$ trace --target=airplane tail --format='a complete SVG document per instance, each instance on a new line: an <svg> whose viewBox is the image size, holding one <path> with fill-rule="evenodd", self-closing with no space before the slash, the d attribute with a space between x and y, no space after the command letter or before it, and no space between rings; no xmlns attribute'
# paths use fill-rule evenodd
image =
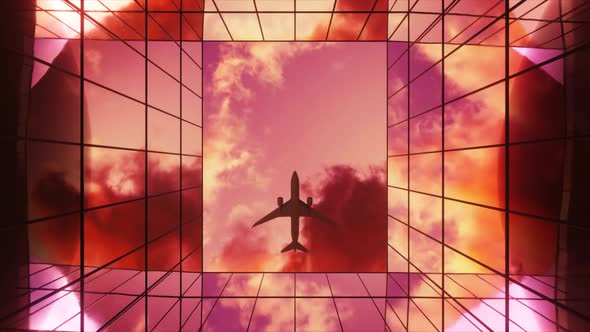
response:
<svg viewBox="0 0 590 332"><path fill-rule="evenodd" d="M301 244L298 242L293 242L291 243L281 250L281 253L283 253L290 250L299 250L303 252L308 252L307 248L306 248Z"/></svg>

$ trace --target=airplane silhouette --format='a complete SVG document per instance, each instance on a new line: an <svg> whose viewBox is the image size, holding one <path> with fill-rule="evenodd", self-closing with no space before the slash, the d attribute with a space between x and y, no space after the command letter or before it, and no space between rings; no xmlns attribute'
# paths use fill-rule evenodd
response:
<svg viewBox="0 0 590 332"><path fill-rule="evenodd" d="M276 218L281 217L291 217L291 230L292 242L280 251L283 253L290 250L299 250L304 252L308 252L308 249L298 242L299 232L299 217L310 217L328 224L335 225L335 223L312 208L312 197L307 197L307 204L299 199L299 180L297 172L294 171L291 178L291 197L287 202L283 202L283 197L278 197L277 200L278 208L268 214L255 223L252 228Z"/></svg>

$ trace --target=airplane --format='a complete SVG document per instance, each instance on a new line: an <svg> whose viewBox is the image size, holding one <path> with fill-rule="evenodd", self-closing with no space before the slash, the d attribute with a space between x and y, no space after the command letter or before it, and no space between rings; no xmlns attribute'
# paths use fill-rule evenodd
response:
<svg viewBox="0 0 590 332"><path fill-rule="evenodd" d="M310 217L331 225L335 225L335 223L311 207L313 202L312 197L307 197L307 202L301 201L299 197L299 180L297 172L294 171L291 178L291 197L287 202L283 202L283 197L278 197L277 202L278 208L268 214L255 223L252 228L279 217L291 217L291 230L292 242L280 251L283 253L290 250L297 251L308 252L308 249L298 242L299 232L299 217Z"/></svg>

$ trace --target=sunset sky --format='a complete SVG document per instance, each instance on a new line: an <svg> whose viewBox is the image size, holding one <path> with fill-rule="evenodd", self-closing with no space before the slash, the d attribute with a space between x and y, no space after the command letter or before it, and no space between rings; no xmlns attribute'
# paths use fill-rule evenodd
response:
<svg viewBox="0 0 590 332"><path fill-rule="evenodd" d="M276 255L290 240L290 226L287 218L279 219L252 230L251 225L276 207L276 197L281 196L289 200L291 173L297 170L302 186L302 197L313 196L315 205L328 197L319 196L323 184L331 179L330 168L337 166L351 167L357 174L359 181L375 175L382 183L382 201L385 197L385 105L384 45L340 43L329 44L305 43L215 43L206 45L204 52L205 69L204 140L204 193L206 197L204 222L205 242L205 267L214 271L234 270L261 271L281 270L292 254ZM384 213L378 220L362 220L372 216L360 211L359 225L378 223L384 232L386 226ZM366 271L385 268L384 258L374 267L365 267ZM341 265L326 269L356 269L352 266ZM310 243L311 257L317 244ZM302 243L308 242L304 235ZM349 245L363 245L356 242Z"/></svg>
<svg viewBox="0 0 590 332"><path fill-rule="evenodd" d="M38 166L29 169L29 219L41 218L75 210L80 200L79 176L85 178L85 206L90 208L169 191L192 187L183 194L183 215L188 222L181 249L177 230L151 244L149 267L143 266L143 250L116 264L124 268L166 270L178 261L179 248L184 255L198 248L203 231L203 250L192 254L184 267L197 272L203 263L204 271L361 271L409 273L407 261L387 247L387 242L424 272L442 272L442 245L400 223L408 223L439 241L442 237L442 202L440 194L455 200L445 200L445 243L504 273L504 213L506 189L510 192L510 208L549 218L559 218L561 145L511 146L510 187L505 189L504 147L505 129L505 87L503 82L445 105L445 123L440 108L443 74L445 78L444 101L450 101L504 77L504 48L491 46L463 46L445 60L445 72L439 64L413 83L407 110L407 62L412 79L441 58L441 44L416 44L388 74L385 68L406 50L407 43L289 42L182 42L187 54L180 57L178 46L170 41L149 41L149 56L161 69L149 64L147 143L148 169L144 169L145 147L144 70L143 41L128 41L86 40L85 45L85 85L85 143L123 148L88 147L85 151L85 171L79 173L79 149L36 142L29 146L30 159ZM562 59L510 81L510 135L513 141L548 138L559 135L561 128L562 77ZM34 101L28 127L32 137L79 143L79 81L36 62L31 86ZM142 201L86 213L86 263L97 267L143 243L145 214ZM554 268L556 225L525 217L511 216L510 273L543 274ZM339 225L335 231L303 218L300 241L311 253L279 253L291 239L288 219L282 217L251 230L251 225L276 207L276 197L289 198L291 172L299 172L303 200L312 195L315 206ZM32 261L79 265L78 218L74 216L30 226ZM61 69L78 73L79 53L77 35L40 13L38 19L62 32L68 40L35 39L35 55ZM170 231L170 220L178 224L181 194L177 192L150 199L148 238ZM527 39L510 49L510 72L522 70L551 57L559 52L526 48ZM268 299L257 303L261 327L278 328L292 324L293 317L283 312L268 323L268 317L286 304ZM484 273L490 270L446 249L444 272ZM349 39L356 35L363 16L338 16L331 32L332 39ZM317 301L305 315L327 317L312 328L330 330L336 328L332 303ZM308 40L324 38L326 27L324 18L310 16L297 35ZM378 39L387 32L385 16L377 16L368 23L363 38ZM257 285L259 275L246 275L233 282L228 290L241 295ZM342 319L354 324L354 316L367 303L342 300ZM248 298L219 304L232 315L253 307ZM453 15L447 22L445 41L470 23ZM269 290L286 290L293 280L264 279ZM429 286L422 280L411 280L410 294L427 294ZM451 312L448 329L459 331L470 324ZM440 316L440 302L421 303L421 309L434 317ZM511 38L537 27L532 24L515 23ZM258 26L244 24L243 40L258 34ZM217 22L205 18L205 30L222 34ZM470 303L468 308L492 317L482 303ZM385 280L364 280L378 293ZM414 27L426 26L429 17L411 18ZM112 16L98 18L114 31L117 26ZM322 282L310 279L308 292L318 292ZM340 280L341 289L352 289L358 280ZM209 281L218 288L228 281L220 275ZM343 1L343 11L363 4ZM292 34L285 25L276 31L278 36ZM485 291L485 296L504 296L494 289ZM87 29L89 37L101 36L96 28ZM45 103L62 112L58 120ZM99 83L131 98L124 97L92 83ZM178 22L161 19L166 29ZM469 149L445 152L444 165L440 149ZM503 35L491 37L490 43L502 42ZM179 87L181 60L184 89ZM402 310L403 302L392 301L392 306ZM76 15L62 17L75 25ZM141 17L129 17L130 22L140 23ZM117 1L118 8L134 4ZM411 192L408 212L408 174ZM475 10L467 5L457 12ZM152 23L150 33L160 33ZM165 9L164 1L152 3ZM402 221L388 219L386 212ZM440 136L444 125L444 147ZM463 289L452 295L466 295ZM428 113L406 120L432 108ZM419 316L416 306L409 310ZM198 64L203 66L203 82ZM181 122L180 95L183 101Z"/></svg>

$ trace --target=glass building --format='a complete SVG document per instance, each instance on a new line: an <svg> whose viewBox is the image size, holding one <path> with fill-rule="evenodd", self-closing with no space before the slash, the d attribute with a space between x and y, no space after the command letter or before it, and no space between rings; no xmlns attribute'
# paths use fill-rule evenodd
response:
<svg viewBox="0 0 590 332"><path fill-rule="evenodd" d="M0 220L0 330L17 331L590 331L590 197L585 190L590 184L590 1L578 0L4 0L0 54L3 75L1 126L3 216ZM299 241L310 251L279 253L289 240L289 223L277 221L252 229L255 222L287 199L292 171L299 172L301 197L336 222L334 228L303 217Z"/></svg>

